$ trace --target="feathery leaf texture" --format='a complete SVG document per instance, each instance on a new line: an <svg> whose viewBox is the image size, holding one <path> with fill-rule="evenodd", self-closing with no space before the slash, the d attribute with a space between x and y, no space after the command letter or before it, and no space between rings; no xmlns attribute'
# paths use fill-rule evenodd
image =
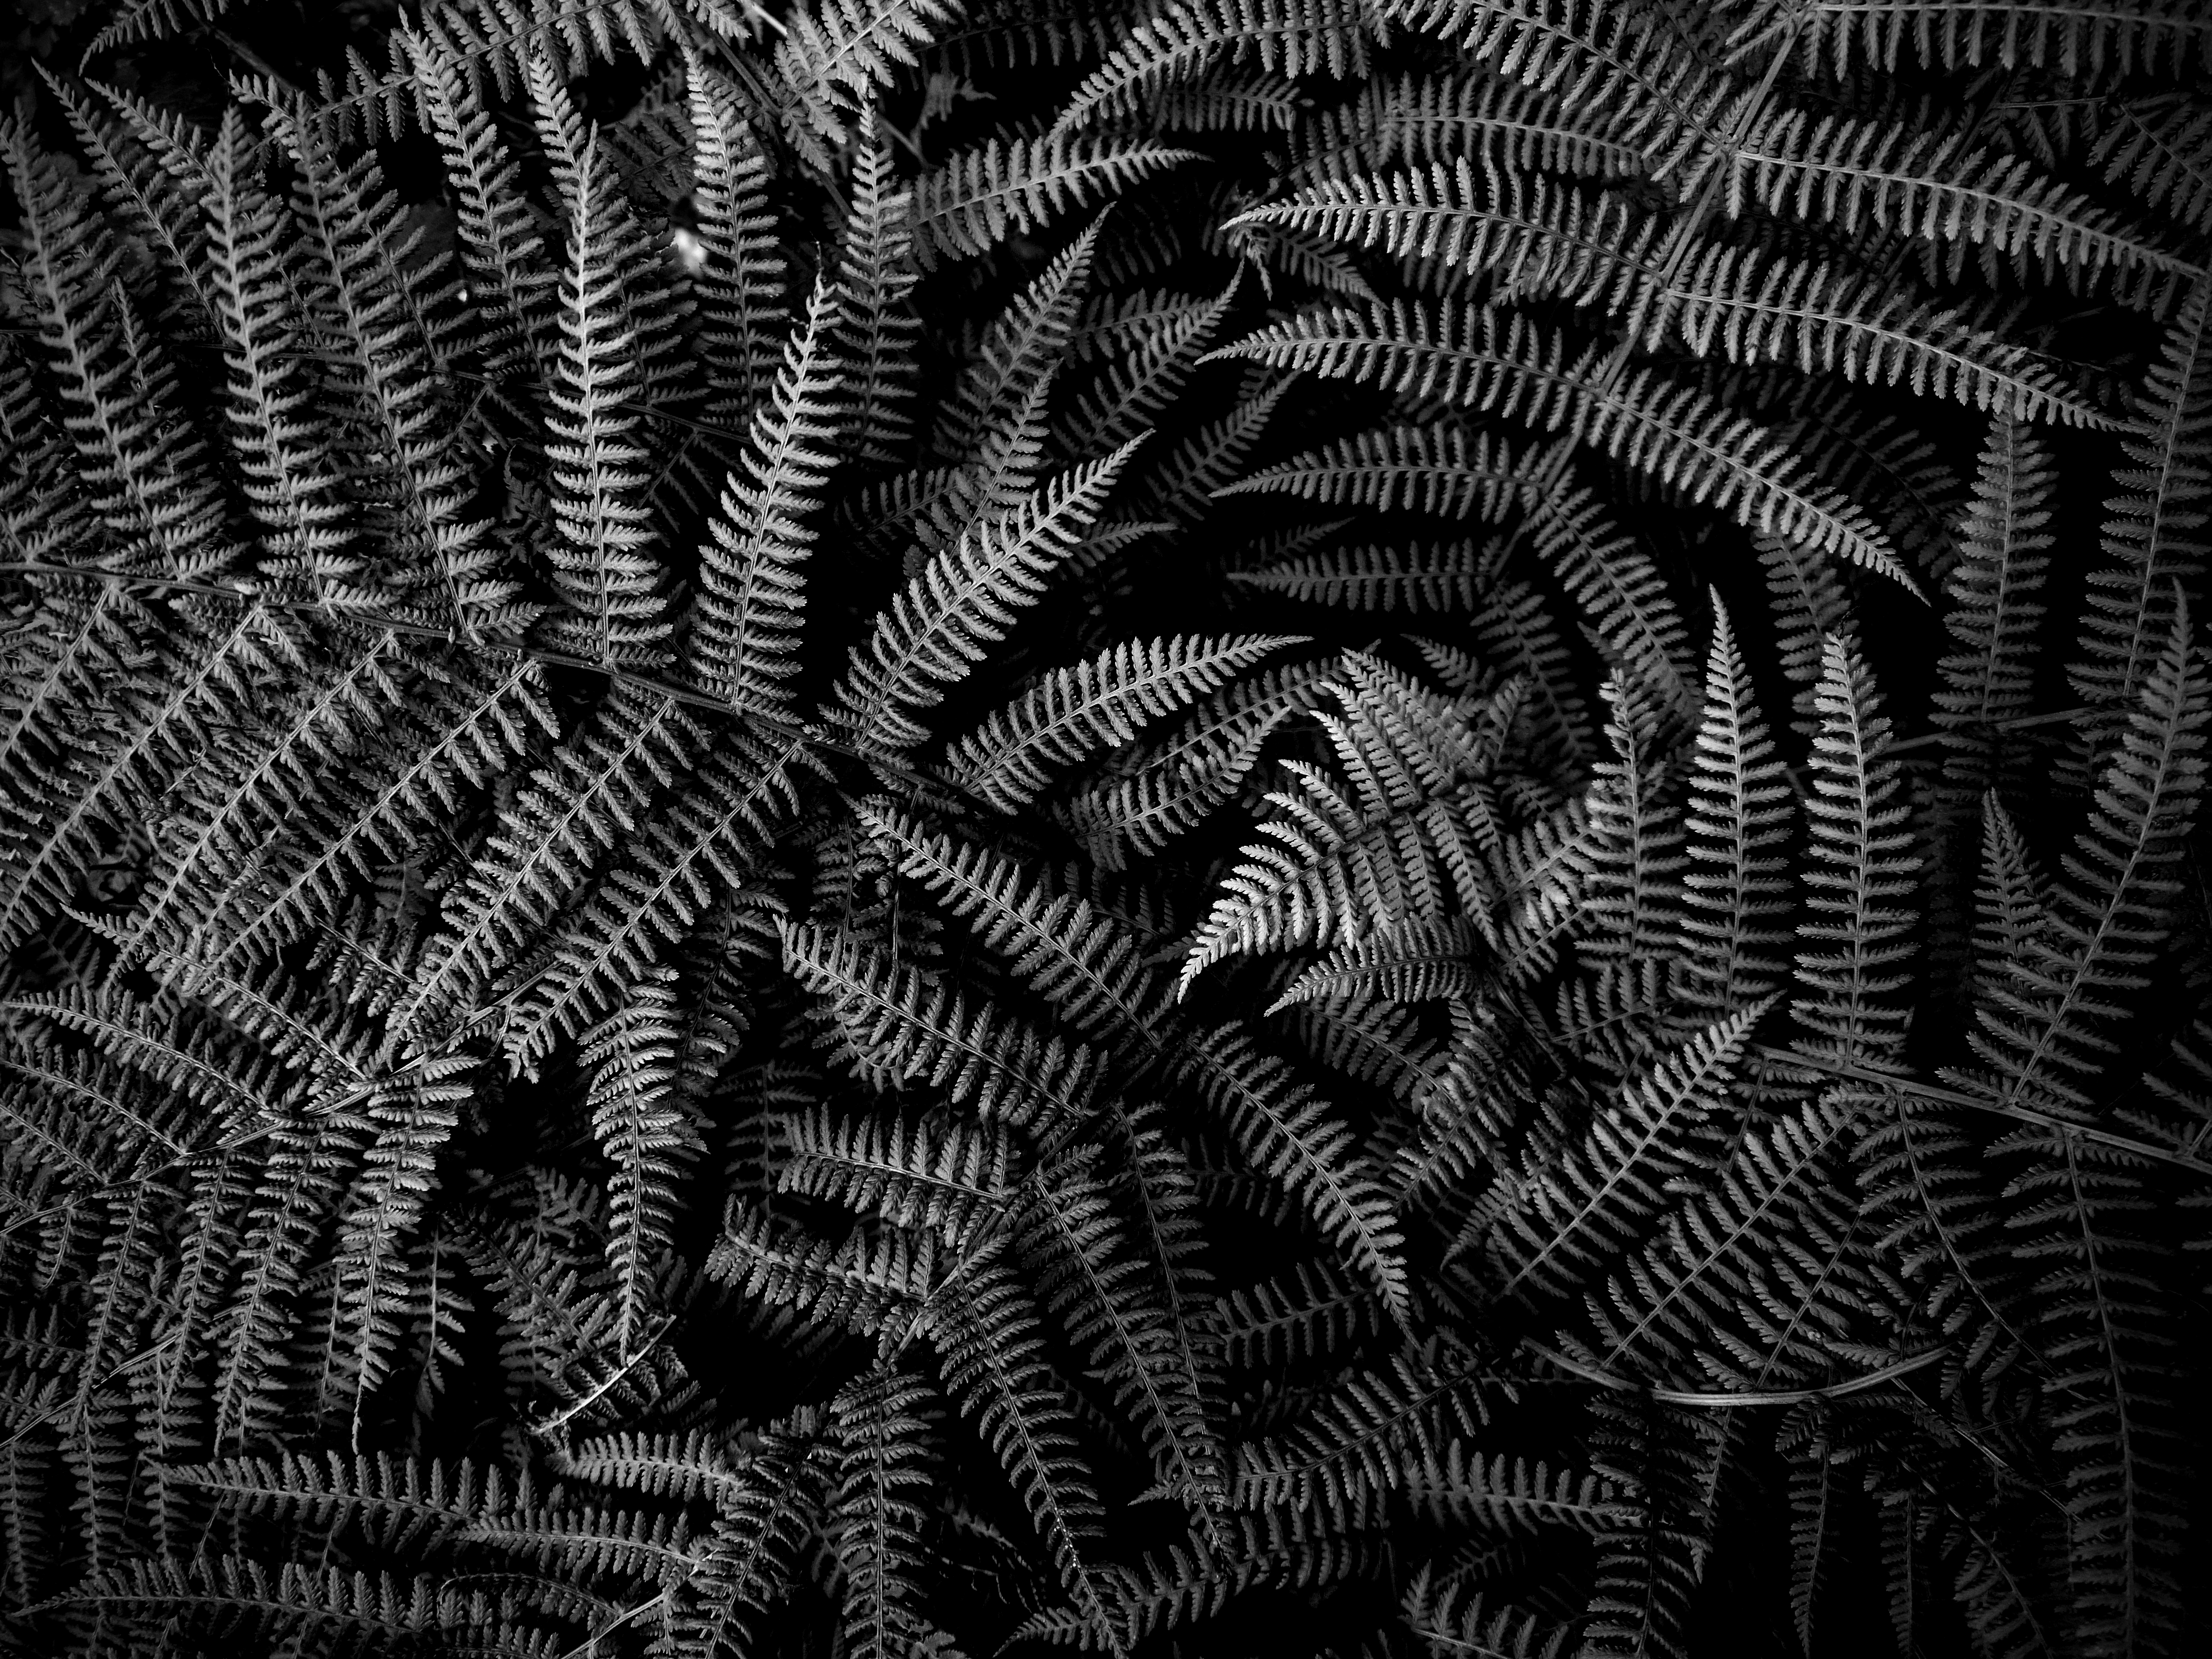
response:
<svg viewBox="0 0 2212 1659"><path fill-rule="evenodd" d="M2212 1201L2212 928L2203 868L2212 25L2176 0L510 0L283 12L200 0L71 0L18 29L0 159L0 1650L43 1655L921 1656L1036 1652L1609 1656L1874 1650L2021 1659L2165 1659L2202 1649L2203 1254Z"/></svg>

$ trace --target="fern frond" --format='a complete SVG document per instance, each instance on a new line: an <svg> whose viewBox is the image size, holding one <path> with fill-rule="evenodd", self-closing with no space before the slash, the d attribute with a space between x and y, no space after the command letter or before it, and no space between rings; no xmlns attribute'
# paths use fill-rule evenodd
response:
<svg viewBox="0 0 2212 1659"><path fill-rule="evenodd" d="M916 1237L892 1231L872 1235L859 1231L842 1242L814 1240L779 1227L762 1213L741 1213L714 1244L703 1269L708 1276L730 1285L743 1297L789 1308L817 1327L842 1327L871 1336L894 1322L908 1328L927 1304L937 1269L933 1234Z"/></svg>
<svg viewBox="0 0 2212 1659"><path fill-rule="evenodd" d="M1900 296L1891 283L1875 276L1714 244L1664 291L1662 315L1692 352L1746 365L1783 360L1803 374L1838 374L1849 380L1881 386L1906 383L1916 396L1956 401L2023 421L2049 418L2073 426L2106 427L2109 417L2024 349L1975 329L1956 314Z"/></svg>
<svg viewBox="0 0 2212 1659"><path fill-rule="evenodd" d="M1189 705L1271 652L1306 641L1291 635L1234 635L1220 637L1181 636L1115 647L1096 659L1048 674L1037 687L950 746L944 764L963 787L1004 813L1017 811L1048 787L1051 768L1076 762L1094 750L1133 742L1144 725Z"/></svg>
<svg viewBox="0 0 2212 1659"><path fill-rule="evenodd" d="M458 206L458 240L462 263L471 280L471 306L482 320L491 367L496 372L520 363L548 386L554 379L560 354L559 277L519 187L519 168L483 103L482 86L430 35L402 26L398 36L419 88L427 128L435 137Z"/></svg>
<svg viewBox="0 0 2212 1659"><path fill-rule="evenodd" d="M1060 815L1082 837L1103 869L1122 869L1129 859L1156 853L1234 795L1259 759L1261 748L1278 726L1317 699L1330 663L1325 661L1297 668L1273 670L1218 691L1179 738L1132 762L1125 775L1110 776L1073 794Z"/></svg>
<svg viewBox="0 0 2212 1659"><path fill-rule="evenodd" d="M1831 1377L1871 1286L1863 1265L1851 1206L1832 1176L1863 1103L1825 1096L1747 1133L1701 1193L1667 1217L1656 1236L1610 1278L1603 1291L1583 1293L1590 1335L1569 1338L1566 1351L1606 1374L1683 1379L1686 1386L1755 1389Z"/></svg>
<svg viewBox="0 0 2212 1659"><path fill-rule="evenodd" d="M816 0L814 4L795 9L782 21L773 71L779 86L776 112L788 139L817 166L826 167L830 157L846 143L856 113L870 104L902 67L911 66L939 33L963 16L963 0Z"/></svg>
<svg viewBox="0 0 2212 1659"><path fill-rule="evenodd" d="M1395 1209L1371 1162L1355 1150L1352 1136L1307 1085L1297 1080L1284 1062L1260 1049L1237 1028L1224 1025L1178 1057L1177 1068L1211 1103L1254 1166L1293 1194L1351 1263L1369 1279L1386 1309L1402 1323L1409 1315L1409 1283L1403 1259L1404 1241Z"/></svg>
<svg viewBox="0 0 2212 1659"><path fill-rule="evenodd" d="M152 555L154 566L163 575L195 580L222 574L237 562L201 440L178 406L174 376L161 350L147 338L116 274L119 259L112 238L70 177L23 126L9 118L0 122L0 143L21 216L17 277L60 394L59 419L83 458L79 467L94 509L118 544L109 556Z"/></svg>
<svg viewBox="0 0 2212 1659"><path fill-rule="evenodd" d="M1910 54L1922 63L1949 68L1984 64L2055 66L2070 76L2087 68L2126 74L2158 69L2161 58L2175 69L2212 35L2212 24L2172 0L2104 0L2085 6L2054 0L1819 0L1780 19L1747 18L1730 43L1739 55L1748 56L1775 37L1807 71L1840 78L1863 66L1893 73Z"/></svg>
<svg viewBox="0 0 2212 1659"><path fill-rule="evenodd" d="M1687 994L1706 1010L1733 1012L1771 994L1779 979L1786 934L1774 919L1787 912L1789 888L1778 849L1790 836L1789 784L1755 703L1749 672L1718 599L1705 691L1705 706L1690 769L1685 848L1691 865L1683 876L1683 978Z"/></svg>
<svg viewBox="0 0 2212 1659"><path fill-rule="evenodd" d="M2212 472L2201 457L2212 434L2212 279L2197 282L2179 310L2122 430L2126 465L2114 469L2114 481L2121 493L2108 500L2102 539L2106 556L2118 568L2091 571L2081 632L2085 659L2069 676L2087 701L2126 702L2139 696L2172 622L2165 605L2174 582L2194 583L2206 568L2212 545L2205 532Z"/></svg>
<svg viewBox="0 0 2212 1659"><path fill-rule="evenodd" d="M167 1477L253 1515L274 1513L337 1535L352 1528L377 1548L398 1551L417 1545L434 1549L507 1510L516 1496L496 1463L483 1469L465 1460L452 1467L437 1460L359 1455L349 1460L330 1451L319 1457L287 1450L271 1457L242 1457L172 1468Z"/></svg>
<svg viewBox="0 0 2212 1659"><path fill-rule="evenodd" d="M638 417L624 408L639 392L635 331L623 325L622 270L637 257L629 240L636 234L595 136L586 137L567 194L568 255L561 290L561 344L552 388L547 453L555 482L553 501L561 536L551 553L555 580L571 614L559 634L583 654L601 661L659 663L670 629L662 569L648 551L655 540L642 500L647 453L633 435Z"/></svg>
<svg viewBox="0 0 2212 1659"><path fill-rule="evenodd" d="M1072 1335L1110 1382L1117 1402L1137 1425L1161 1486L1188 1504L1218 1508L1225 1500L1224 1459L1216 1402L1208 1397L1209 1367L1190 1347L1208 1334L1174 1317L1173 1288L1158 1284L1114 1211L1103 1182L1079 1168L1054 1181L1034 1207L1034 1226L1047 1255L1040 1288Z"/></svg>
<svg viewBox="0 0 2212 1659"><path fill-rule="evenodd" d="M615 1350L620 1359L630 1358L642 1333L660 1268L658 1258L673 1247L672 1229L681 1205L677 1186L702 1150L698 1132L676 1097L674 1065L678 1038L673 994L665 978L647 980L635 988L628 1005L582 1036L580 1060L593 1074L587 1105L593 1138L612 1168L607 1252L617 1310Z"/></svg>
<svg viewBox="0 0 2212 1659"><path fill-rule="evenodd" d="M1532 1467L1525 1457L1494 1454L1486 1458L1455 1438L1443 1454L1407 1471L1406 1490L1411 1504L1440 1521L1460 1525L1472 1523L1495 1533L1563 1526L1594 1534L1630 1529L1643 1519L1633 1486L1616 1477L1561 1468L1554 1472L1539 1459Z"/></svg>
<svg viewBox="0 0 2212 1659"><path fill-rule="evenodd" d="M815 507L836 458L829 452L842 374L830 342L836 295L817 284L801 328L793 332L765 405L755 415L744 449L724 487L719 508L708 522L712 542L702 549L700 595L685 643L686 667L698 684L741 710L788 719L792 707L784 682L794 675L805 605L805 573L814 536L803 520Z"/></svg>
<svg viewBox="0 0 2212 1659"><path fill-rule="evenodd" d="M2203 771L2202 729L2208 717L2203 665L2191 643L2186 606L2176 599L2171 629L2101 778L2089 820L2063 865L2069 878L2053 896L2047 935L2028 941L2031 954L1991 986L1972 1042L1996 1076L1973 1084L2006 1103L2026 1103L2074 1118L2087 1109L2083 1086L2100 1072L2117 1046L2111 1027L2128 1012L2124 999L2145 988L2169 927L2179 847L2194 819Z"/></svg>
<svg viewBox="0 0 2212 1659"><path fill-rule="evenodd" d="M2201 232L2212 228L2212 114L2182 94L2171 94L2119 103L2112 109L2112 121L2097 143L2094 156L2109 184L2124 185L2148 207L2167 212Z"/></svg>
<svg viewBox="0 0 2212 1659"><path fill-rule="evenodd" d="M2202 268L2142 240L2079 193L2042 175L2025 159L1972 149L1964 136L1914 131L1908 126L1782 108L1762 118L1743 141L1714 153L1709 165L1725 168L1725 210L1734 217L1751 201L1771 214L1823 219L1850 233L1871 224L1948 247L1947 264L1960 270L1968 245L1980 248L1985 269L2065 276L2075 284L2110 275L2120 296L2133 302L2151 296L2154 284L2193 282ZM1684 186L1700 182L1693 171Z"/></svg>
<svg viewBox="0 0 2212 1659"><path fill-rule="evenodd" d="M1805 872L1808 908L1820 920L1801 923L1797 977L1803 989L1792 1006L1796 1018L1813 1036L1817 1051L1856 1063L1894 1060L1904 1040L1911 1012L1894 1004L1909 975L1902 966L1912 957L1913 913L1899 905L1911 896L1911 874L1917 865L1895 763L1887 754L1890 734L1869 674L1854 645L1832 635L1824 641L1822 677L1815 698L1820 718L1810 765L1812 788L1805 801L1814 867Z"/></svg>
<svg viewBox="0 0 2212 1659"><path fill-rule="evenodd" d="M1018 1185L1011 1138L994 1126L842 1115L823 1108L787 1120L783 1123L784 1159L778 1174L778 1189L836 1201L902 1230L935 1232L951 1250L963 1252L998 1218Z"/></svg>
<svg viewBox="0 0 2212 1659"><path fill-rule="evenodd" d="M982 1119L1042 1135L1085 1115L1096 1078L1095 1057L1085 1046L1038 1036L985 1004L969 1012L965 998L929 970L885 962L881 952L836 928L814 923L780 923L786 968L828 1003L830 1014L870 1078L886 1085L921 1081L944 1090L953 1103L971 1104Z"/></svg>
<svg viewBox="0 0 2212 1659"><path fill-rule="evenodd" d="M1376 994L1400 1004L1464 996L1481 983L1475 959L1477 943L1474 927L1463 918L1455 917L1439 922L1415 918L1398 926L1387 926L1340 945L1302 974L1265 1010L1271 1015L1298 1004L1350 994Z"/></svg>
<svg viewBox="0 0 2212 1659"><path fill-rule="evenodd" d="M1199 156L1193 151L1159 145L1057 136L985 142L926 173L915 185L914 228L918 258L926 270L942 257L972 258L984 253L1012 234L1036 228L1051 217L1115 193Z"/></svg>
<svg viewBox="0 0 2212 1659"><path fill-rule="evenodd" d="M730 79L702 62L686 64L687 106L691 131L691 167L697 264L690 288L699 311L700 356L709 390L707 418L723 424L749 419L771 387L776 368L785 260L775 236L776 222L769 194L770 166L744 116L743 98Z"/></svg>
<svg viewBox="0 0 2212 1659"><path fill-rule="evenodd" d="M900 869L939 894L991 949L1011 959L1016 972L1092 1036L1145 1035L1147 1041L1163 1011L1166 991L1127 929L1079 896L1048 896L1049 890L1015 863L979 847L927 830L911 817L866 803L859 811L861 822L890 845Z"/></svg>
<svg viewBox="0 0 2212 1659"><path fill-rule="evenodd" d="M1475 608L1492 549L1462 541L1425 546L1364 545L1335 550L1252 570L1231 571L1227 578L1241 586L1281 594L1304 603L1384 611L1464 611Z"/></svg>
<svg viewBox="0 0 2212 1659"><path fill-rule="evenodd" d="M646 799L690 759L702 735L668 697L617 687L588 724L550 757L500 817L478 861L459 884L447 914L450 927L432 943L386 1018L396 1039L453 1019L462 1003L530 946L544 924L580 885L587 871L619 834L632 830Z"/></svg>
<svg viewBox="0 0 2212 1659"><path fill-rule="evenodd" d="M1672 384L1647 368L1610 380L1598 372L1599 347L1569 361L1565 340L1517 316L1501 329L1493 313L1481 316L1480 333L1455 311L1395 301L1389 307L1330 307L1262 331L1217 353L1340 378L1371 380L1427 402L1459 404L1528 423L1602 452L1703 503L1708 501L1762 532L1786 536L1880 572L1917 592L1880 532L1861 511L1815 484L1768 432L1710 401L1693 387Z"/></svg>
<svg viewBox="0 0 2212 1659"><path fill-rule="evenodd" d="M2051 504L2054 474L2045 447L2010 418L1998 417L1983 448L1972 508L1958 536L1960 556L1947 583L1953 604L1945 624L1960 648L1942 659L1944 686L1935 694L1935 722L1946 734L1945 779L1949 787L1977 794L2012 783L2020 769L1999 728L2027 714L2031 702L2033 647L2044 608L2036 598L2049 562Z"/></svg>
<svg viewBox="0 0 2212 1659"><path fill-rule="evenodd" d="M765 959L772 950L763 911L775 902L762 888L763 855L797 806L812 760L798 740L767 744L741 732L723 734L712 758L667 799L641 835L628 839L628 850L599 878L588 899L563 911L550 934L503 979L501 1044L516 1069L532 1072L558 1040L615 1004L718 905L732 906L724 947L731 956Z"/></svg>
<svg viewBox="0 0 2212 1659"><path fill-rule="evenodd" d="M1572 1626L1558 1625L1509 1604L1490 1604L1480 1590L1461 1600L1460 1586L1435 1587L1428 1567L1424 1567L1407 1589L1401 1613L1407 1626L1425 1644L1433 1659L1459 1659L1462 1655L1477 1659L1562 1659L1577 1635Z"/></svg>
<svg viewBox="0 0 2212 1659"><path fill-rule="evenodd" d="M964 678L1013 623L1017 611L1036 602L1054 566L1070 554L1080 532L1094 520L1139 441L1134 439L1103 459L1080 465L1033 492L1018 509L976 525L917 573L878 618L869 641L854 646L848 671L835 690L833 720L865 750L893 757L930 735L913 716L942 702L945 688Z"/></svg>
<svg viewBox="0 0 2212 1659"><path fill-rule="evenodd" d="M923 1635L915 1577L926 1559L922 1538L932 1476L928 1453L938 1399L922 1378L892 1367L870 1371L842 1391L830 1406L840 1462L838 1486L830 1504L829 1537L844 1572L846 1600L842 1632L844 1650L860 1659L898 1659L916 1650Z"/></svg>
<svg viewBox="0 0 2212 1659"><path fill-rule="evenodd" d="M948 460L970 456L981 449L988 435L1054 372L1074 342L1078 310L1091 278L1097 246L1104 222L1102 216L1079 234L995 317L940 407L932 447Z"/></svg>
<svg viewBox="0 0 2212 1659"><path fill-rule="evenodd" d="M1441 517L1501 520L1526 495L1528 463L1488 433L1474 433L1455 423L1401 425L1364 432L1342 439L1215 489L1215 497L1278 490L1315 502L1367 507L1383 512L1401 508Z"/></svg>
<svg viewBox="0 0 2212 1659"><path fill-rule="evenodd" d="M1765 1008L1757 1004L1711 1025L1623 1089L1618 1099L1595 1115L1587 1139L1553 1162L1529 1169L1485 1205L1477 1222L1498 1296L1562 1296L1582 1285L1650 1229L1661 1212L1663 1193L1702 1163L1702 1150L1724 1112L1728 1092L1750 1029Z"/></svg>
<svg viewBox="0 0 2212 1659"><path fill-rule="evenodd" d="M1085 1553L1099 1532L1103 1511L1079 1447L1064 1389L1045 1364L1039 1320L1029 1294L1005 1266L990 1260L971 1273L960 1297L939 1304L938 1326L948 1387L967 1416L972 1416L1019 1492L1051 1553L1062 1581L1089 1622L1103 1633L1113 1630L1096 1572Z"/></svg>
<svg viewBox="0 0 2212 1659"><path fill-rule="evenodd" d="M1058 118L1054 131L1124 118L1155 104L1167 87L1194 77L1220 60L1240 61L1255 57L1264 68L1293 80L1322 69L1339 79L1365 71L1366 21L1362 7L1345 0L1181 0L1174 8L1150 18L1129 33L1100 65L1076 87Z"/></svg>
<svg viewBox="0 0 2212 1659"><path fill-rule="evenodd" d="M851 205L839 254L837 290L841 297L838 336L855 411L851 440L862 456L888 456L902 442L911 417L905 405L913 394L911 350L920 329L908 301L915 280L911 189L897 188L872 112L863 123L850 190Z"/></svg>
<svg viewBox="0 0 2212 1659"><path fill-rule="evenodd" d="M1602 107L1563 105L1558 99L1486 74L1449 71L1406 75L1369 82L1356 100L1326 112L1305 128L1302 159L1288 177L1294 181L1349 180L1356 170L1378 169L1401 161L1417 164L1445 161L1465 153L1497 167L1582 176L1607 177L1634 173L1640 166L1641 151L1611 137Z"/></svg>

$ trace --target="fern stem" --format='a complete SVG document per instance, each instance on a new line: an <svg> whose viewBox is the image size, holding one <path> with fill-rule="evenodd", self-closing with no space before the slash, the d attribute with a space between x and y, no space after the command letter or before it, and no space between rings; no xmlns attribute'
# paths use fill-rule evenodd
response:
<svg viewBox="0 0 2212 1659"><path fill-rule="evenodd" d="M2212 1176L2212 1159L2162 1148L2156 1145L2034 1110L1830 1057L1810 1055L1796 1050L1759 1045L1750 1051L1763 1059L1779 1065L1814 1071L1939 1103L2009 1117L2069 1137L2089 1140L2126 1153Z"/></svg>
<svg viewBox="0 0 2212 1659"><path fill-rule="evenodd" d="M1939 1346L1905 1357L1871 1372L1836 1384L1792 1390L1763 1392L1689 1391L1647 1387L1573 1359L1533 1339L1524 1339L1522 1347L1580 1378L1618 1392L1637 1393L1663 1404L1725 1409L1739 1407L1789 1406L1846 1396L1869 1390L1929 1367L1952 1352L1948 1346Z"/></svg>

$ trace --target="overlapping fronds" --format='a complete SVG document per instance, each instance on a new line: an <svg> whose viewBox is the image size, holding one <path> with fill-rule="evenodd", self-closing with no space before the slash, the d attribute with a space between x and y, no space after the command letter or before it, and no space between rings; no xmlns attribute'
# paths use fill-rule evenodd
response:
<svg viewBox="0 0 2212 1659"><path fill-rule="evenodd" d="M1204 1654L2166 1659L2202 1648L2203 1248L2212 1175L2212 912L2202 878L2212 179L2204 21L2175 0L451 0L332 9L70 0L2 41L0 380L0 1650L27 1654L877 1659Z"/></svg>

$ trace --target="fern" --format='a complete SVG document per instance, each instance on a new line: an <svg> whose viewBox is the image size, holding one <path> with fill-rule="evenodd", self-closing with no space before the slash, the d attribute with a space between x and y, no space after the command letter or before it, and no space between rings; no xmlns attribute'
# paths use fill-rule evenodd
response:
<svg viewBox="0 0 2212 1659"><path fill-rule="evenodd" d="M325 19L161 0L46 9L0 130L0 1646L28 1653L929 1654L1030 1651L1680 1655L1771 1648L2144 1656L2192 1650L2206 1124L2202 793L2207 142L2198 17L2158 2L1617 5L1592 1L477 0Z"/></svg>

